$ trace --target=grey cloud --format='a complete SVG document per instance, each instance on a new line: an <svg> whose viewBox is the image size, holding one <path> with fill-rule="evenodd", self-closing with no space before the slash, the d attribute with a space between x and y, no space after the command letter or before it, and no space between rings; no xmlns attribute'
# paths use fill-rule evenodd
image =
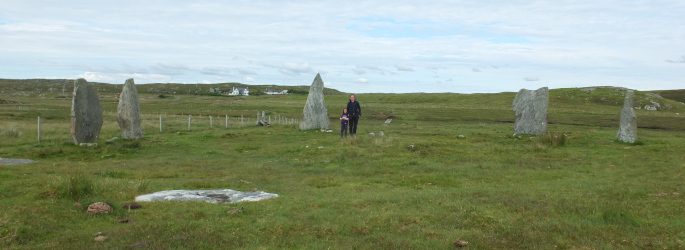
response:
<svg viewBox="0 0 685 250"><path fill-rule="evenodd" d="M397 64L399 65L395 65L398 71L414 71L414 69L410 66L406 64Z"/></svg>
<svg viewBox="0 0 685 250"><path fill-rule="evenodd" d="M287 62L282 65L275 67L278 68L281 73L291 75L298 75L302 73L308 73L312 72L312 68L311 67L308 63L304 63L300 64L292 62Z"/></svg>
<svg viewBox="0 0 685 250"><path fill-rule="evenodd" d="M204 66L199 69L199 73L210 75L227 76L231 75L231 68L227 67L217 66Z"/></svg>
<svg viewBox="0 0 685 250"><path fill-rule="evenodd" d="M366 70L363 69L363 67L361 67L358 65L356 65L356 67L352 69L352 73L353 71L354 73L359 75L366 74Z"/></svg>
<svg viewBox="0 0 685 250"><path fill-rule="evenodd" d="M478 68L472 68L471 70L474 72L480 72L482 71Z"/></svg>
<svg viewBox="0 0 685 250"><path fill-rule="evenodd" d="M255 71L251 69L242 67L235 67L233 69L241 74L246 75L256 75L259 74Z"/></svg>
<svg viewBox="0 0 685 250"><path fill-rule="evenodd" d="M353 72L359 75L367 73L369 71L375 72L382 75L386 75L386 70L383 69L379 67L370 65L355 65L355 68L352 69Z"/></svg>
<svg viewBox="0 0 685 250"><path fill-rule="evenodd" d="M685 63L685 55L684 55L679 59L673 60L667 59L669 60L665 60L666 62L671 63Z"/></svg>
<svg viewBox="0 0 685 250"><path fill-rule="evenodd" d="M532 76L529 76L522 78L526 81L537 81L541 80L537 77Z"/></svg>
<svg viewBox="0 0 685 250"><path fill-rule="evenodd" d="M182 70L189 69L186 65L179 63L164 63L158 62L157 65L158 66L162 68L165 68L177 70Z"/></svg>
<svg viewBox="0 0 685 250"><path fill-rule="evenodd" d="M453 78L450 78L445 81L449 82L454 81L451 79Z"/></svg>

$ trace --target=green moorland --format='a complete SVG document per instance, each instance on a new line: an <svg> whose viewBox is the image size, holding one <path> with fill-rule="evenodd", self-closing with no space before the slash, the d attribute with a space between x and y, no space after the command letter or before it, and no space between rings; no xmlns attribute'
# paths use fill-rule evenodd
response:
<svg viewBox="0 0 685 250"><path fill-rule="evenodd" d="M140 91L145 85L138 85L146 137L139 140L107 140L120 135L116 121L117 100L113 94L100 94L106 116L98 147L78 147L69 143L69 111L72 99L60 97L61 89L47 94L4 89L0 97L0 157L38 160L28 165L0 165L0 248L58 249L126 248L141 242L154 249L263 248L453 249L455 240L467 241L472 249L542 249L685 248L685 107L681 100L661 98L657 92L637 92L636 106L659 104L657 111L638 109L639 141L634 144L618 143L615 138L624 91L615 88L551 89L548 136L513 135L511 103L516 93L480 94L360 94L356 97L364 105L358 138L340 140L337 116L346 102L347 95L326 95L326 102L335 132L299 131L297 125L276 123L277 116L300 119L305 95L233 97L177 94L160 98L159 93ZM172 189L213 189L260 190L281 195L276 199L236 204L212 204L197 202L166 202L142 203L143 209L129 210L120 208L140 194ZM116 209L108 215L86 216L87 204L103 200ZM254 126L255 113L262 110L272 117L272 127ZM42 142L37 143L37 116L42 116ZM108 238L101 243L93 240L98 232ZM159 132L159 116L164 120L163 132ZM384 130L384 137L366 135ZM188 114L192 114L192 128L188 131ZM134 223L118 223L122 219L133 219ZM242 213L228 213L243 206ZM241 127L240 115L247 119ZM390 116L392 124L383 123Z"/></svg>

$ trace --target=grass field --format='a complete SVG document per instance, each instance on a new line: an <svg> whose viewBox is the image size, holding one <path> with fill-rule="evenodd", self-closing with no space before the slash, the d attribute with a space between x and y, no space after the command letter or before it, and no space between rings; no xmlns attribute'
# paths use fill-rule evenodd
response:
<svg viewBox="0 0 685 250"><path fill-rule="evenodd" d="M340 140L337 116L346 103L347 95L326 95L326 102L335 132L299 131L297 124L274 124L277 116L300 119L306 96L221 97L194 95L176 95L171 99L158 98L157 93L140 93L146 138L139 140L117 140L108 144L105 140L121 136L116 121L117 100L111 95L101 95L105 117L99 147L85 148L69 144L69 98L41 97L37 94L0 96L6 103L0 105L0 157L38 160L33 164L0 166L0 248L58 249L126 248L137 242L149 242L148 248L161 249L248 248L271 249L295 248L318 249L451 249L455 240L467 241L472 249L615 249L685 249L685 150L685 106L677 100L661 99L658 111L638 110L639 141L633 145L615 142L623 91L609 88L591 90L559 89L550 91L549 133L553 136L513 136L511 102L516 93L476 94L360 94L356 97L364 106L357 139ZM172 189L228 189L247 191L256 189L281 195L276 199L236 204L212 204L196 202L167 202L143 203L143 209L127 210L120 207L140 194ZM85 214L87 204L103 200L115 208L112 214L92 217ZM272 127L254 126L256 112L263 110L272 117ZM636 106L650 105L650 92L637 92ZM42 142L37 143L37 116L43 117ZM109 238L102 242L93 240L98 231ZM193 115L193 127L188 131L188 113ZM159 133L159 115L164 119L164 131ZM235 207L245 207L242 213L227 213ZM136 220L125 225L117 221L125 218ZM384 137L366 135L384 130ZM391 124L383 124L387 117L394 117ZM227 129L224 116L231 116ZM247 119L242 127L238 116ZM209 115L215 123L210 129Z"/></svg>

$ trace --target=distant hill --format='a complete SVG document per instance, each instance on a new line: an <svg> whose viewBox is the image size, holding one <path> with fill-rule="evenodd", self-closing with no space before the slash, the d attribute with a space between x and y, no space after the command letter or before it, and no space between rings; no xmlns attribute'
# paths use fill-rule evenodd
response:
<svg viewBox="0 0 685 250"><path fill-rule="evenodd" d="M10 97L11 96L29 96L52 97L70 97L73 90L73 79L0 79L0 96ZM152 83L148 84L136 84L138 92L142 94L146 93L193 95L208 93L210 88L219 88L226 92L234 87L247 87L253 92L259 91L263 92L266 89L291 90L288 92L301 93L308 93L310 86L289 86L267 85L249 85L237 83L195 84L162 83ZM123 84L115 84L91 82L99 93L108 93L115 94L121 92ZM324 88L324 95L338 95L343 93L337 90L328 88Z"/></svg>
<svg viewBox="0 0 685 250"><path fill-rule="evenodd" d="M651 92L657 93L661 96L665 98L683 103L685 103L685 89L680 89L678 90L669 90L657 91L653 91Z"/></svg>

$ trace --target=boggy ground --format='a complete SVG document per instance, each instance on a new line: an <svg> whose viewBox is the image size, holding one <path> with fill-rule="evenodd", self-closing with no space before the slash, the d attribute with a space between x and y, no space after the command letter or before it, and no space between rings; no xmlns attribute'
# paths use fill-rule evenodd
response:
<svg viewBox="0 0 685 250"><path fill-rule="evenodd" d="M1 128L0 157L35 159L39 162L26 165L0 166L0 244L4 248L125 248L144 241L152 248L271 248L366 248L439 249L452 248L456 240L467 241L470 249L568 248L685 248L685 191L682 187L685 171L685 128L682 109L652 111L638 110L639 140L635 145L615 142L618 118L622 103L580 102L564 96L563 90L552 90L549 132L565 139L551 139L544 136L513 136L513 112L509 109L514 93L462 95L452 94L358 95L364 111L357 139L340 140L337 125L335 133L298 130L296 124L274 124L269 127L253 126L256 110L267 110L273 122L278 115L297 118L307 96L265 97L242 97L178 96L181 100L142 95L145 138L140 140L116 140L109 144L104 141L119 135L115 117L116 99L103 97L106 120L98 147L84 148L68 144L69 99L23 97L8 99L17 103L0 105ZM256 189L281 195L277 199L236 204L183 203L179 202L143 203L143 209L129 210L120 208L141 194L170 189ZM85 215L86 205L100 200L114 206L114 213L96 217ZM348 96L325 96L333 125ZM42 143L36 141L36 116L44 116ZM187 132L187 117L179 114L193 114L193 129ZM366 133L384 131L386 137L370 137ZM159 113L164 117L164 132L159 132ZM102 243L93 240L98 232L107 237ZM388 126L383 123L388 116L396 117ZM239 115L249 120L240 128ZM213 115L214 127L210 129L208 115ZM229 128L224 125L226 114L230 115ZM122 219L134 219L133 223L118 223ZM659 129L643 127L655 123Z"/></svg>

